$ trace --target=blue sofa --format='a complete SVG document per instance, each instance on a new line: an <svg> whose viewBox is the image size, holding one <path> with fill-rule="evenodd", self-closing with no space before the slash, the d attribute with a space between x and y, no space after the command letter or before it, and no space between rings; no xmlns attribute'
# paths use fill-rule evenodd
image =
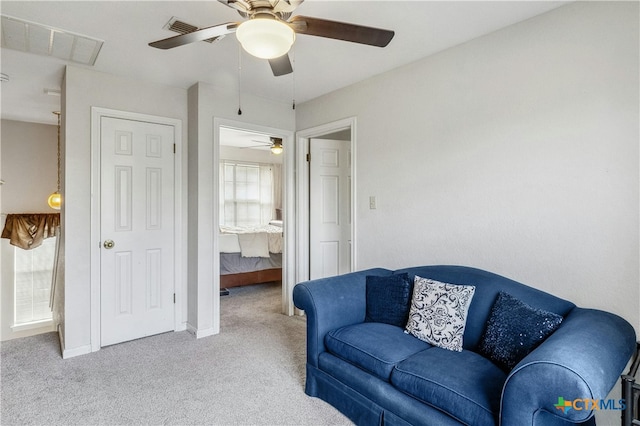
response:
<svg viewBox="0 0 640 426"><path fill-rule="evenodd" d="M608 401L607 397L634 351L636 338L634 328L619 316L598 310L580 308L568 301L490 272L464 266L422 266L393 271L378 268L300 283L294 287L293 298L295 306L305 311L307 318L306 394L327 401L358 425L546 425L595 424L593 403L584 399L606 401L608 409L615 409L621 401ZM458 352L435 347L404 332L403 327L365 321L367 276L388 276L406 272L412 280L415 275L451 284L474 285L475 290L468 312L462 351ZM506 373L476 351L494 302L500 290L506 292L533 307L563 316L560 326L511 370ZM565 409L557 408L564 399L574 406Z"/></svg>

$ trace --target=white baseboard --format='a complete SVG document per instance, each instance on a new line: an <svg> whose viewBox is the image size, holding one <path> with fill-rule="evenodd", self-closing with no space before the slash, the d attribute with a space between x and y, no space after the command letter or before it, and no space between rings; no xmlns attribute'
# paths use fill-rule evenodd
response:
<svg viewBox="0 0 640 426"><path fill-rule="evenodd" d="M60 325L58 325L58 332L62 354L62 358L65 359L71 358L77 356L88 354L92 352L91 345L86 345L76 348L70 349L66 349L64 343L64 339Z"/></svg>
<svg viewBox="0 0 640 426"><path fill-rule="evenodd" d="M206 337L213 335L218 334L219 331L218 331L213 328L206 329L204 330L200 330L194 327L190 324L186 324L186 329L198 339Z"/></svg>
<svg viewBox="0 0 640 426"><path fill-rule="evenodd" d="M63 348L62 353L63 360L64 359L66 359L74 357L91 353L92 351L91 345L86 345L80 347L68 350Z"/></svg>

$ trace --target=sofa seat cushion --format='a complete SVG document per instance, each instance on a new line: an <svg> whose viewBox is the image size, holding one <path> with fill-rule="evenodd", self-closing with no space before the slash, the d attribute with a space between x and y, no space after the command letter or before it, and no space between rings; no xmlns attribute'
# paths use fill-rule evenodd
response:
<svg viewBox="0 0 640 426"><path fill-rule="evenodd" d="M465 424L484 425L497 425L502 388L507 376L503 371L487 359L471 351L454 352L434 347L409 357L397 365L392 372L391 382L396 388L421 401L440 409Z"/></svg>
<svg viewBox="0 0 640 426"><path fill-rule="evenodd" d="M399 362L423 350L431 348L431 345L405 333L402 328L388 324L382 323L367 322L346 326L329 332L325 338L325 345L330 353L363 369L388 382L394 366Z"/></svg>

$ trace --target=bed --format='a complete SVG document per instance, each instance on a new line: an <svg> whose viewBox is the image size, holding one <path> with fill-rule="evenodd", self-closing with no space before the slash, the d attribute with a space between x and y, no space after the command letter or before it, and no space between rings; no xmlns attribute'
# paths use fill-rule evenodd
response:
<svg viewBox="0 0 640 426"><path fill-rule="evenodd" d="M282 221L273 220L268 225L244 227L220 226L219 242L220 250L220 289L282 280L282 264L283 232Z"/></svg>

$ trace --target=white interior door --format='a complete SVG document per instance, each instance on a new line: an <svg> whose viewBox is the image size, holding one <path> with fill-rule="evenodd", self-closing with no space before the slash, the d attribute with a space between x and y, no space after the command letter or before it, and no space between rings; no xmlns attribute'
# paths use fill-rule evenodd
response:
<svg viewBox="0 0 640 426"><path fill-rule="evenodd" d="M350 145L348 141L317 139L310 139L310 146L310 262L310 279L314 279L337 275L350 272L351 266L351 207L350 180L351 166Z"/></svg>
<svg viewBox="0 0 640 426"><path fill-rule="evenodd" d="M100 293L100 321L101 347L142 337L174 330L174 126L130 120L102 117L100 122L101 164L100 205L101 216Z"/></svg>

